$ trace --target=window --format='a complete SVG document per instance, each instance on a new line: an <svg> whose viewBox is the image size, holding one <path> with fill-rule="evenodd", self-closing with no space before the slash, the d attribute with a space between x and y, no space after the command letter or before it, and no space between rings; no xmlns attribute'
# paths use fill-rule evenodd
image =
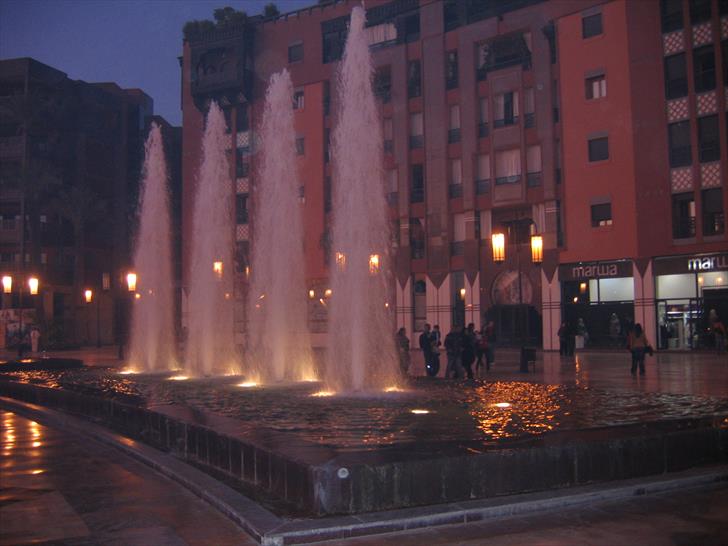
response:
<svg viewBox="0 0 728 546"><path fill-rule="evenodd" d="M410 114L410 148L413 149L422 148L424 144L423 127L423 114L420 112Z"/></svg>
<svg viewBox="0 0 728 546"><path fill-rule="evenodd" d="M691 24L695 24L711 20L711 4L712 0L690 0L689 11Z"/></svg>
<svg viewBox="0 0 728 546"><path fill-rule="evenodd" d="M450 105L449 117L448 143L455 143L460 141L460 109L458 105Z"/></svg>
<svg viewBox="0 0 728 546"><path fill-rule="evenodd" d="M410 201L413 203L419 203L424 202L425 187L424 172L423 164L416 164L411 166L411 192Z"/></svg>
<svg viewBox="0 0 728 546"><path fill-rule="evenodd" d="M387 171L388 195L387 199L390 206L396 206L398 202L398 172L396 168Z"/></svg>
<svg viewBox="0 0 728 546"><path fill-rule="evenodd" d="M480 138L488 136L489 132L488 119L488 97L482 97L479 101L479 116L478 135Z"/></svg>
<svg viewBox="0 0 728 546"><path fill-rule="evenodd" d="M665 33L684 28L683 26L682 0L661 0L661 20L662 32Z"/></svg>
<svg viewBox="0 0 728 546"><path fill-rule="evenodd" d="M584 39L585 39L602 34L603 31L602 26L602 17L601 13L597 13L597 14L586 16L582 18L582 35Z"/></svg>
<svg viewBox="0 0 728 546"><path fill-rule="evenodd" d="M521 170L521 164L520 149L514 149L496 152L495 159L496 163L495 167L496 171L496 185L500 185L516 183L520 182Z"/></svg>
<svg viewBox="0 0 728 546"><path fill-rule="evenodd" d="M665 58L665 91L667 99L675 99L687 96L688 92L688 87L685 52L679 54L670 56Z"/></svg>
<svg viewBox="0 0 728 546"><path fill-rule="evenodd" d="M535 123L535 103L534 88L527 88L524 92L524 124L526 128L534 127Z"/></svg>
<svg viewBox="0 0 728 546"><path fill-rule="evenodd" d="M296 137L295 143L296 147L296 151L297 155L301 156L305 154L305 138L303 137Z"/></svg>
<svg viewBox="0 0 728 546"><path fill-rule="evenodd" d="M298 89L294 91L293 100L293 109L298 110L303 109L305 104L304 95L304 89Z"/></svg>
<svg viewBox="0 0 728 546"><path fill-rule="evenodd" d="M331 177L326 176L324 180L324 212L327 213L332 210L332 182Z"/></svg>
<svg viewBox="0 0 728 546"><path fill-rule="evenodd" d="M384 23L365 28L368 38L368 42L370 46L376 46L383 47L390 44L396 43L397 39L397 28L394 22L386 22Z"/></svg>
<svg viewBox="0 0 728 546"><path fill-rule="evenodd" d="M412 259L421 259L425 257L425 218L410 218L410 245L412 253Z"/></svg>
<svg viewBox="0 0 728 546"><path fill-rule="evenodd" d="M541 145L533 145L527 147L527 184L529 187L533 187L541 185L542 160L541 151Z"/></svg>
<svg viewBox="0 0 728 546"><path fill-rule="evenodd" d="M672 195L673 229L673 238L677 239L695 237L695 205L693 192Z"/></svg>
<svg viewBox="0 0 728 546"><path fill-rule="evenodd" d="M728 87L728 39L722 41L721 45L722 51L723 78L724 86ZM728 6L728 0L725 2Z"/></svg>
<svg viewBox="0 0 728 546"><path fill-rule="evenodd" d="M518 121L518 116L519 112L518 107L518 91L514 91L499 95L496 95L494 103L495 113L495 117L494 124L496 128L516 124Z"/></svg>
<svg viewBox="0 0 728 546"><path fill-rule="evenodd" d="M340 59L343 53L347 35L347 21L340 18L322 22L322 43L323 63L326 64Z"/></svg>
<svg viewBox="0 0 728 546"><path fill-rule="evenodd" d="M607 91L606 78L604 73L585 78L585 95L587 100L592 100L606 97Z"/></svg>
<svg viewBox="0 0 728 546"><path fill-rule="evenodd" d="M324 162L329 164L330 160L330 155L331 137L331 133L329 128L324 129Z"/></svg>
<svg viewBox="0 0 728 546"><path fill-rule="evenodd" d="M588 141L588 151L589 161L592 162L601 161L609 159L608 141L608 137L601 137L597 138L593 138Z"/></svg>
<svg viewBox="0 0 728 546"><path fill-rule="evenodd" d="M453 236L451 244L450 253L453 256L462 256L464 253L465 229L465 215L462 213L456 213L452 215L453 229Z"/></svg>
<svg viewBox="0 0 728 546"><path fill-rule="evenodd" d="M447 52L446 65L446 89L453 89L458 87L458 53L456 50Z"/></svg>
<svg viewBox="0 0 728 546"><path fill-rule="evenodd" d="M378 69L375 75L374 82L374 92L376 97L383 103L389 103L391 100L391 69L389 65Z"/></svg>
<svg viewBox="0 0 728 546"><path fill-rule="evenodd" d="M489 192L490 180L490 156L487 154L479 154L477 157L477 167L476 194L483 194Z"/></svg>
<svg viewBox="0 0 728 546"><path fill-rule="evenodd" d="M710 44L693 50L694 77L695 91L698 93L715 89L716 83L715 68L715 57L712 44Z"/></svg>
<svg viewBox="0 0 728 546"><path fill-rule="evenodd" d="M385 153L389 154L393 153L393 125L392 118L385 118L383 123L384 145L383 145Z"/></svg>
<svg viewBox="0 0 728 546"><path fill-rule="evenodd" d="M724 15L728 15L728 0L719 0L719 13L721 16Z"/></svg>
<svg viewBox="0 0 728 546"><path fill-rule="evenodd" d="M715 188L702 191L703 234L707 236L718 235L725 233L725 220L723 208L723 199L722 188Z"/></svg>
<svg viewBox="0 0 728 546"><path fill-rule="evenodd" d="M301 61L303 60L303 42L298 42L293 44L289 45L288 50L288 62L291 63Z"/></svg>
<svg viewBox="0 0 728 546"><path fill-rule="evenodd" d="M427 304L426 299L426 281L423 274L418 274L413 279L413 293L414 329L416 332L423 331L427 321L426 308Z"/></svg>
<svg viewBox="0 0 728 546"><path fill-rule="evenodd" d="M453 159L450 163L450 174L449 197L454 198L462 197L462 164L461 159Z"/></svg>
<svg viewBox="0 0 728 546"><path fill-rule="evenodd" d="M236 132L244 132L249 130L249 123L248 106L245 104L240 104L236 106Z"/></svg>
<svg viewBox="0 0 728 546"><path fill-rule="evenodd" d="M236 194L236 224L247 224L249 216L248 213L248 196L247 192L242 194Z"/></svg>
<svg viewBox="0 0 728 546"><path fill-rule="evenodd" d="M720 143L718 115L714 115L703 117L698 119L698 133L699 155L700 163L705 162L718 161L720 158Z"/></svg>
<svg viewBox="0 0 728 546"><path fill-rule="evenodd" d="M246 178L249 174L249 162L247 161L248 157L248 148L236 148L236 178Z"/></svg>
<svg viewBox="0 0 728 546"><path fill-rule="evenodd" d="M421 65L419 60L415 60L408 63L408 98L421 97Z"/></svg>
<svg viewBox="0 0 728 546"><path fill-rule="evenodd" d="M686 166L692 163L690 135L690 121L684 121L668 125L669 149L669 159L671 168Z"/></svg>
<svg viewBox="0 0 728 546"><path fill-rule="evenodd" d="M612 220L611 203L603 203L601 204L597 204L591 205L591 223L592 227L597 227L612 226Z"/></svg>

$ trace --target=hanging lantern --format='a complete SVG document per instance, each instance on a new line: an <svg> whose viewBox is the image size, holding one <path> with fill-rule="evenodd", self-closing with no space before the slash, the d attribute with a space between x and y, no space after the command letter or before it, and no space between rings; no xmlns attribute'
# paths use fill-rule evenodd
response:
<svg viewBox="0 0 728 546"><path fill-rule="evenodd" d="M38 293L39 286L39 282L38 278L34 277L30 277L28 281L30 295L37 295Z"/></svg>
<svg viewBox="0 0 728 546"><path fill-rule="evenodd" d="M505 259L505 235L502 233L493 233L491 238L492 242L492 253L493 261L497 263L502 263Z"/></svg>
<svg viewBox="0 0 728 546"><path fill-rule="evenodd" d="M536 264L543 262L543 239L541 235L532 235L531 238L531 252L532 262Z"/></svg>
<svg viewBox="0 0 728 546"><path fill-rule="evenodd" d="M128 291L133 292L137 291L136 290L137 280L137 276L135 273L131 272L127 274L126 278L128 289Z"/></svg>
<svg viewBox="0 0 728 546"><path fill-rule="evenodd" d="M93 299L93 291L90 289L86 289L84 292L84 298L86 303L91 303Z"/></svg>
<svg viewBox="0 0 728 546"><path fill-rule="evenodd" d="M4 293L8 294L12 292L12 277L10 276L3 276L2 279L3 289Z"/></svg>

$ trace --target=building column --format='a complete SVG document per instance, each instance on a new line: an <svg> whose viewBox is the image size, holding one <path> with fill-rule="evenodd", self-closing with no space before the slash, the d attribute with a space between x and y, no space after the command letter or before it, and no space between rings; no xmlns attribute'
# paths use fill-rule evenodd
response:
<svg viewBox="0 0 728 546"><path fill-rule="evenodd" d="M414 331L414 315L413 296L412 277L409 277L403 287L396 280L396 325L397 329L405 327L410 336Z"/></svg>
<svg viewBox="0 0 728 546"><path fill-rule="evenodd" d="M542 334L543 344L543 349L549 351L559 351L559 340L558 333L561 323L561 292L558 269L554 273L550 281L542 268L540 272L541 278Z"/></svg>
<svg viewBox="0 0 728 546"><path fill-rule="evenodd" d="M428 276L426 280L426 300L427 322L432 325L439 324L443 336L449 332L451 327L452 317L451 284L451 275L448 274L438 289Z"/></svg>
<svg viewBox="0 0 728 546"><path fill-rule="evenodd" d="M634 293L634 321L641 324L648 339L653 346L656 346L657 340L657 331L655 303L655 284L652 267L653 263L650 259L645 268L644 274L641 274L636 263L633 264Z"/></svg>

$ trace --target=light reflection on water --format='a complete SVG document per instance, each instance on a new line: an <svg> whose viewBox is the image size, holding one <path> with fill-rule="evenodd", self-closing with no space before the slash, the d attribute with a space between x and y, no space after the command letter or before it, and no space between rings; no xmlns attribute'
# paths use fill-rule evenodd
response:
<svg viewBox="0 0 728 546"><path fill-rule="evenodd" d="M239 425L238 434L245 435L263 428L285 433L298 440L345 449L367 449L396 444L477 442L489 444L536 436L553 431L599 427L653 420L728 413L728 399L662 393L595 389L576 385L551 385L514 381L465 383L461 382L416 380L403 392L380 392L354 395L312 396L322 391L320 383L306 382L266 385L261 388L241 388L240 378L228 377L199 378L194 381L167 381L164 376L147 375L122 376L109 371L94 369L57 372L28 372L12 374L15 380L118 398L132 403L185 408L211 415L217 414L235 419ZM430 413L413 413L417 408Z"/></svg>

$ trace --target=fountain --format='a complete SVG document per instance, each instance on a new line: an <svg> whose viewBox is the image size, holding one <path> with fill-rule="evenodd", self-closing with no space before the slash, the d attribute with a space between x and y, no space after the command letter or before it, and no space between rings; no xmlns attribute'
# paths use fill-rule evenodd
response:
<svg viewBox="0 0 728 546"><path fill-rule="evenodd" d="M293 88L288 70L284 70L270 77L261 128L261 166L256 187L253 226L254 227L248 309L249 357L252 375L267 381L312 379L314 375L308 326L303 241L303 228L296 160L295 137L292 104Z"/></svg>
<svg viewBox="0 0 728 546"><path fill-rule="evenodd" d="M233 281L232 277L233 215L233 191L226 151L225 119L221 110L213 101L207 115L203 143L203 158L198 177L193 215L187 318L188 335L185 359L185 373L189 376L209 375L215 373L229 373L237 370L233 338Z"/></svg>
<svg viewBox="0 0 728 546"><path fill-rule="evenodd" d="M393 336L394 324L387 305L387 274L390 264L390 230L385 197L381 125L372 87L373 70L367 35L364 28L365 13L362 7L355 7L352 12L346 47L338 76L339 116L333 134L333 247L335 262L331 267L333 296L329 316L329 346L326 383L329 388L338 391L380 390L396 381L397 359Z"/></svg>
<svg viewBox="0 0 728 546"><path fill-rule="evenodd" d="M140 195L140 215L133 262L135 270L138 274L137 296L133 304L129 356L129 369L136 370L155 371L176 368L175 338L173 316L173 294L174 286L171 265L171 247L168 187L168 176L161 130L157 124L153 124L145 145L145 157Z"/></svg>

